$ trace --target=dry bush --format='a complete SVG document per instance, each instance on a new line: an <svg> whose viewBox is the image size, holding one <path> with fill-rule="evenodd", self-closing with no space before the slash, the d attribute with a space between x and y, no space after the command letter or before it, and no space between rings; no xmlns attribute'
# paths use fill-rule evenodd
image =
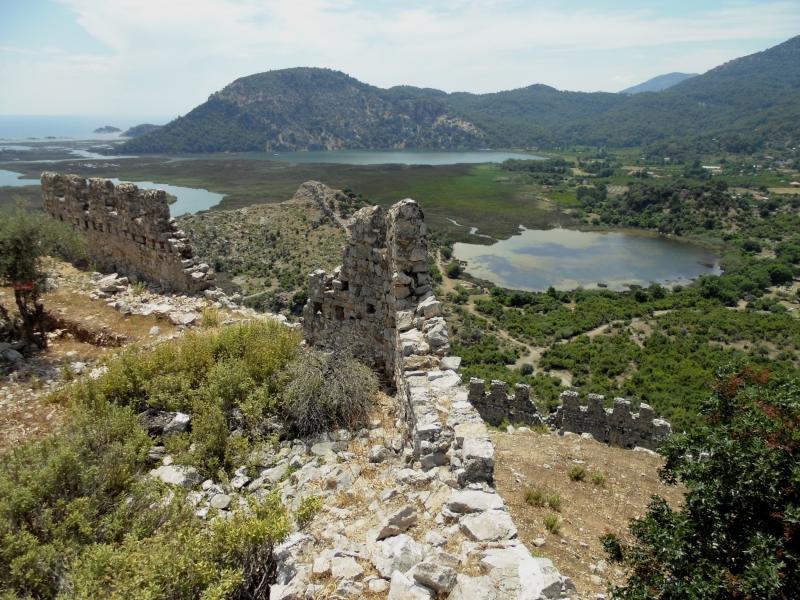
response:
<svg viewBox="0 0 800 600"><path fill-rule="evenodd" d="M309 349L300 353L288 369L288 383L283 393L285 418L291 429L302 436L338 428L354 430L366 426L374 397L378 390L377 376L369 368L354 358L350 352L341 350L329 353Z"/></svg>

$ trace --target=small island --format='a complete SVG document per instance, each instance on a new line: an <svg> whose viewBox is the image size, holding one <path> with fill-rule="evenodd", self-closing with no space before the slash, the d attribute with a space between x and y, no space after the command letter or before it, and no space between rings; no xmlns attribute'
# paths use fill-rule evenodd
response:
<svg viewBox="0 0 800 600"><path fill-rule="evenodd" d="M98 128L93 131L93 133L98 134L105 134L118 133L123 130L113 126L107 125Z"/></svg>

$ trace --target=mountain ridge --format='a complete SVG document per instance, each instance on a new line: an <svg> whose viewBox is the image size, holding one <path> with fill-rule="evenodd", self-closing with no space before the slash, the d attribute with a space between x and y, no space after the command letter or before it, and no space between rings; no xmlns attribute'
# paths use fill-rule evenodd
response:
<svg viewBox="0 0 800 600"><path fill-rule="evenodd" d="M656 76L636 85L623 89L619 93L629 95L646 92L659 92L669 88L683 81L700 75L697 73L672 72Z"/></svg>
<svg viewBox="0 0 800 600"><path fill-rule="evenodd" d="M771 144L796 144L800 137L800 124L795 117L800 111L800 35L777 46L729 62L656 93L636 94L561 91L539 83L512 90L481 94L402 86L380 88L360 81L340 71L306 67L269 71L236 79L187 114L158 129L120 145L121 152L199 153L203 152L413 148L428 149L471 149L485 147L511 147L546 148L573 144L618 146L673 145L720 148L735 151Z"/></svg>

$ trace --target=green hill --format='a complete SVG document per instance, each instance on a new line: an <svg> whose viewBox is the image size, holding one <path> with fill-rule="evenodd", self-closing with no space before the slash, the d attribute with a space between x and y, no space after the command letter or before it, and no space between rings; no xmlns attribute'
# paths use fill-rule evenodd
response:
<svg viewBox="0 0 800 600"><path fill-rule="evenodd" d="M181 118L118 147L125 153L186 153L259 150L427 148L432 149L457 149L487 147L555 147L572 144L623 146L665 145L746 151L766 145L796 145L800 134L800 35L770 49L732 61L659 92L633 95L560 91L544 85L486 94L454 93L404 86L384 89L365 84L341 72L326 69L298 68L267 72L238 79Z"/></svg>

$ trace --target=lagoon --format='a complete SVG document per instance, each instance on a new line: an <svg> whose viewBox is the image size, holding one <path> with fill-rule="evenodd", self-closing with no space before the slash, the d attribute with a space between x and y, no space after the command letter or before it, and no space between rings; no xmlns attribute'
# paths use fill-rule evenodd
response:
<svg viewBox="0 0 800 600"><path fill-rule="evenodd" d="M454 258L467 262L466 270L469 274L507 288L540 292L551 286L560 290L606 287L613 290L622 290L631 285L645 286L655 282L667 285L685 284L703 274L720 274L719 256L703 246L688 242L642 232L626 231L583 231L559 228L543 230L521 228L520 234L488 245L458 243L454 244Z"/></svg>
<svg viewBox="0 0 800 600"><path fill-rule="evenodd" d="M315 163L361 165L399 164L404 165L427 165L431 166L461 164L498 163L511 159L522 159L531 160L543 158L532 154L522 152L487 150L463 151L385 150L332 150L328 151L264 152L230 153L225 154L182 156L177 160L188 159L231 158L257 160L263 160L301 164Z"/></svg>
<svg viewBox="0 0 800 600"><path fill-rule="evenodd" d="M139 188L150 189L160 189L175 197L176 201L170 205L170 215L175 217L207 210L223 201L224 194L212 192L204 189L170 185L148 181L133 181ZM20 174L12 171L0 170L0 186L19 187L33 185L40 185L40 179L19 179ZM123 182L117 178L110 179L115 185Z"/></svg>

